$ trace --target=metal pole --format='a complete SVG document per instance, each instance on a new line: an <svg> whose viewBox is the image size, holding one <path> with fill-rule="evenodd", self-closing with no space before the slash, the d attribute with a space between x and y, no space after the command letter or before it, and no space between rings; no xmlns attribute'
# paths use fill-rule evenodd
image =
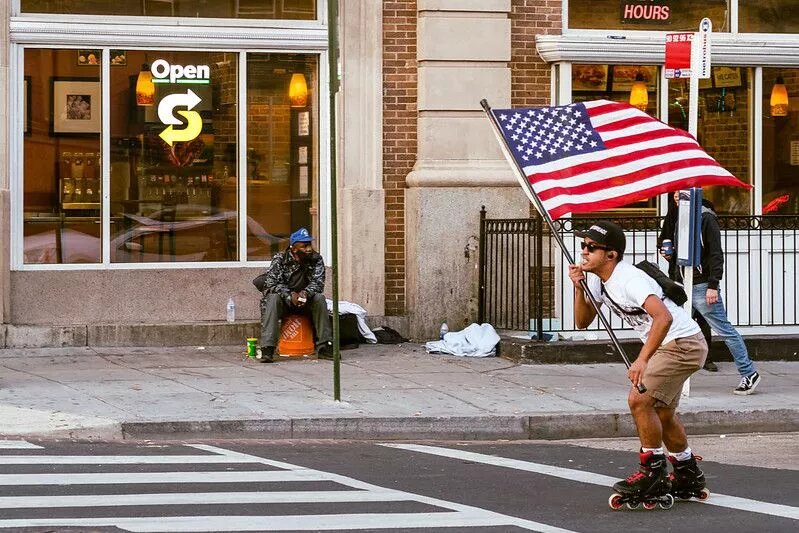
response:
<svg viewBox="0 0 799 533"><path fill-rule="evenodd" d="M338 265L337 224L337 156L336 97L340 84L338 64L339 59L338 46L338 11L337 0L328 0L328 42L329 84L330 136L330 191L331 213L331 263L332 289L333 371L334 400L341 401L340 380L340 334L339 311Z"/></svg>
<svg viewBox="0 0 799 533"><path fill-rule="evenodd" d="M523 189L541 216L548 224L553 236L566 258L569 264L575 264L575 260L565 245L560 234L556 230L552 220L538 197L533 190L518 162L509 152L501 132L501 128L493 114L489 105L483 98L480 103L491 122L495 133L500 141L500 145L506 157L516 171L518 180L523 184ZM607 319L601 311L598 303L589 289L585 280L581 280L580 285L596 312L597 316L608 334L614 347L621 357L625 365L629 369L631 365L629 358L620 344ZM644 384L640 384L636 387L640 393L647 392Z"/></svg>

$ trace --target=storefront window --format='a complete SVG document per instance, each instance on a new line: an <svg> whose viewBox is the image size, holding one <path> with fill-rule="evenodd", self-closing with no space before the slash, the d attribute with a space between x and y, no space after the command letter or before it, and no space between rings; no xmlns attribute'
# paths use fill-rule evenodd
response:
<svg viewBox="0 0 799 533"><path fill-rule="evenodd" d="M730 31L727 21L730 0L706 0L700 3L693 0L568 0L568 26L572 29L608 29L631 30L696 31L702 18L709 17L712 21L714 31Z"/></svg>
<svg viewBox="0 0 799 533"><path fill-rule="evenodd" d="M23 255L25 263L97 263L102 260L101 189L101 83L98 52L73 49L58 50L32 49L26 51L24 64L23 97L25 103L23 157Z"/></svg>
<svg viewBox="0 0 799 533"><path fill-rule="evenodd" d="M739 0L739 32L782 33L799 33L799 4L794 0Z"/></svg>
<svg viewBox="0 0 799 533"><path fill-rule="evenodd" d="M658 117L658 93L659 67L655 65L619 65L597 64L573 64L572 69L572 102L582 102L600 99L631 103L631 94L635 83L641 82L646 90L641 99L636 98L639 107L654 117ZM654 213L657 199L652 198L645 201L637 202L612 210L616 212L634 215Z"/></svg>
<svg viewBox="0 0 799 533"><path fill-rule="evenodd" d="M247 63L248 73L247 104L248 136L247 157L248 241L248 259L253 260L268 259L277 246L295 229L304 226L318 235L317 203L318 193L317 167L314 163L318 140L313 101L317 98L317 57L300 54L249 54ZM273 243L272 249L265 247L265 243Z"/></svg>
<svg viewBox="0 0 799 533"><path fill-rule="evenodd" d="M718 66L712 68L712 78L699 81L697 140L707 153L713 157L726 169L745 183L752 183L751 160L751 126L752 74L750 69L739 67ZM752 190L728 187L708 187L703 189L703 195L714 204L717 213L725 215L748 215L752 213ZM687 79L671 79L669 83L669 125L688 131L689 88Z"/></svg>
<svg viewBox="0 0 799 533"><path fill-rule="evenodd" d="M23 263L103 263L103 207L107 201L110 209L108 259L112 263L211 262L269 259L287 244L288 235L299 227L306 227L318 236L318 56L310 54L251 53L247 58L246 105L239 105L240 78L238 53L220 52L110 49L109 90L110 153L102 154L102 51L85 49L25 49L23 179L24 202ZM104 198L102 162L106 156L109 162L109 189ZM240 150L239 130L245 120L248 137L246 150ZM242 182L246 183L247 207L239 204Z"/></svg>
<svg viewBox="0 0 799 533"><path fill-rule="evenodd" d="M763 154L762 158L763 176L763 214L799 214L799 97L799 69L775 69L763 68L763 115L762 138ZM778 81L784 82L788 98L788 107L771 107L771 94Z"/></svg>
<svg viewBox="0 0 799 533"><path fill-rule="evenodd" d="M77 14L90 15L151 16L170 17L213 18L239 18L313 20L317 18L316 9L316 0L239 0L231 1L209 0L144 0L116 2L105 0L21 0L21 9L23 13Z"/></svg>
<svg viewBox="0 0 799 533"><path fill-rule="evenodd" d="M112 225L111 262L222 261L238 259L238 186L236 177L238 148L237 118L238 54L222 52L199 52L139 51L131 50L126 53L126 65L111 69L111 207ZM139 82L141 75L152 80L146 86Z"/></svg>

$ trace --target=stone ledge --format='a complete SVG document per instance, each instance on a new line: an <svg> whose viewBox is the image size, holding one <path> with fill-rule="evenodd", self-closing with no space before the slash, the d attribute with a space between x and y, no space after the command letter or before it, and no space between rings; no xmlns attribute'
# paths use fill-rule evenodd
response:
<svg viewBox="0 0 799 533"><path fill-rule="evenodd" d="M622 363L621 359L610 341L558 341L552 342L533 340L527 340L501 335L498 355L513 362L528 364L578 364L601 363ZM744 340L753 361L777 360L790 361L799 361L799 337L795 335L772 335L770 336L745 336ZM713 361L731 362L733 359L725 344L719 340L713 340L711 344L711 353ZM619 342L629 358L633 361L640 348L640 341L632 339L620 339Z"/></svg>

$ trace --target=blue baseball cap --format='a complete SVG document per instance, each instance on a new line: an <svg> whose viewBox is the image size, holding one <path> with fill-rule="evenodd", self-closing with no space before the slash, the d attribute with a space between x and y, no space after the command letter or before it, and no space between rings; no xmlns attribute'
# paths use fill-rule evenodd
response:
<svg viewBox="0 0 799 533"><path fill-rule="evenodd" d="M314 239L310 235L306 228L300 228L290 235L290 246L298 242L312 242Z"/></svg>

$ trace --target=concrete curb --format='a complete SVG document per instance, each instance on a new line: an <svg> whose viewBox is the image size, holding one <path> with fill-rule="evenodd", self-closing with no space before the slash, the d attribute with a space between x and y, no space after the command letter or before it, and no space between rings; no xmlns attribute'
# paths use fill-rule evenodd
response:
<svg viewBox="0 0 799 533"><path fill-rule="evenodd" d="M129 439L261 439L424 440L464 441L473 440L555 440L585 438L631 437L636 435L634 425L628 413L586 413L582 414L556 414L525 416L442 417L303 418L254 420L146 422L129 422L121 424L121 439ZM751 411L712 411L680 413L680 417L690 434L707 434L799 431L799 409L775 409Z"/></svg>

